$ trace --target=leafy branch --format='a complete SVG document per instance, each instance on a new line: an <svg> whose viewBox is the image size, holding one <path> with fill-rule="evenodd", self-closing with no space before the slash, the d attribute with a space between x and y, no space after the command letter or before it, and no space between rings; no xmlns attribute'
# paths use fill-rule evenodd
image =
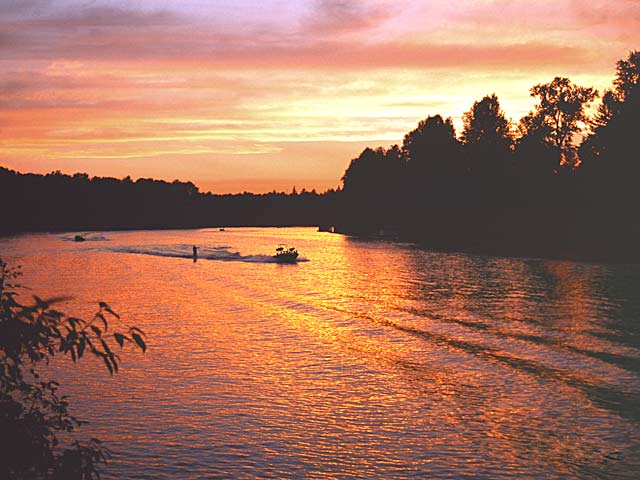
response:
<svg viewBox="0 0 640 480"><path fill-rule="evenodd" d="M74 363L89 354L102 360L110 374L118 373L120 358L114 351L113 339L121 349L128 342L135 348L146 352L145 333L137 327L129 327L124 331L109 332L109 322L119 321L120 317L106 302L100 302L98 310L90 321L66 315L53 307L69 297L60 297L45 299L33 294L33 304L24 305L17 299L20 286L15 282L21 273L19 268L12 268L0 259L0 444L7 446L0 450L0 478L67 479L99 479L98 464L105 462L111 455L98 439L61 441L60 433L70 434L84 422L69 414L67 397L58 394L59 383L51 380L42 380L37 368L39 364L47 364L57 355L69 356Z"/></svg>

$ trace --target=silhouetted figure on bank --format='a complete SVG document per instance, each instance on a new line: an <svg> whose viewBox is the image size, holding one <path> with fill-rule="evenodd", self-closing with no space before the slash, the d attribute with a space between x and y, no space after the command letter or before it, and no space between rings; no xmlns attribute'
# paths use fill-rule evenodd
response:
<svg viewBox="0 0 640 480"><path fill-rule="evenodd" d="M198 248L195 244L193 247L193 259L194 263L197 262L198 257L198 253L197 252Z"/></svg>

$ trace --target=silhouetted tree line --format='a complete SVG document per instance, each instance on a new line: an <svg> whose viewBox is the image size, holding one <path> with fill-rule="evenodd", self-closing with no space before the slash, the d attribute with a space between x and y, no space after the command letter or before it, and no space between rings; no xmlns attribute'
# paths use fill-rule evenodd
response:
<svg viewBox="0 0 640 480"><path fill-rule="evenodd" d="M46 175L22 174L0 167L0 202L3 211L0 232L9 233L22 231L135 229L142 228L180 228L214 226L316 225L329 222L335 214L336 192L332 190L321 194L306 191L286 193L216 195L202 192L191 182L169 182L145 179L90 177L81 173L70 175L54 172Z"/></svg>
<svg viewBox="0 0 640 480"><path fill-rule="evenodd" d="M344 175L338 230L345 232L373 233L391 230L402 237L439 248L473 250L504 254L639 260L640 222L637 217L640 164L636 135L640 127L640 52L632 51L626 60L618 61L613 87L604 93L597 113L591 117L585 112L599 94L592 88L576 85L569 78L556 77L551 82L533 86L529 92L538 101L533 110L516 124L506 118L495 93L476 101L464 115L462 132L457 136L451 118L444 119L439 115L429 116L404 137L402 145L375 149L367 148L351 162Z"/></svg>
<svg viewBox="0 0 640 480"><path fill-rule="evenodd" d="M335 225L338 232L370 234L389 229L404 239L419 241L436 248L471 250L505 254L640 260L636 246L640 240L640 225L636 213L640 167L636 136L640 122L640 51L631 51L627 59L618 61L612 87L603 93L596 114L588 116L588 107L599 95L593 88L576 85L568 78L556 77L550 83L534 85L529 92L538 101L533 110L516 123L506 117L495 94L485 96L464 113L462 133L457 135L451 118L434 115L426 118L397 145L386 148L366 149L350 163L342 178L342 189L317 192L219 195L201 192L190 182L103 178L77 174L70 176L55 172L47 175L21 174L0 167L0 201L4 208L0 231L172 228L216 226L240 226Z"/></svg>

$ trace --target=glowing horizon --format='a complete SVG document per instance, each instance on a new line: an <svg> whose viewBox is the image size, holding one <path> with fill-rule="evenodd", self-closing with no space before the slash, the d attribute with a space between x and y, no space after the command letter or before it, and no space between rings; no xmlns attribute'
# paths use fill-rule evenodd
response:
<svg viewBox="0 0 640 480"><path fill-rule="evenodd" d="M472 3L455 0L447 3L373 0L263 1L176 2L155 0L133 3L120 0L86 3L75 0L22 0L0 4L0 134L0 165L26 172L85 172L91 175L191 180L203 190L218 193L288 191L292 188L322 191L337 186L347 164L365 147L400 143L404 135L429 115L451 116L459 131L463 113L485 95L495 92L508 116L517 120L532 108L529 87L559 75L601 90L611 85L617 61L640 46L640 3L631 0L590 2L588 7L575 0L541 1L534 5L521 1L485 0Z"/></svg>

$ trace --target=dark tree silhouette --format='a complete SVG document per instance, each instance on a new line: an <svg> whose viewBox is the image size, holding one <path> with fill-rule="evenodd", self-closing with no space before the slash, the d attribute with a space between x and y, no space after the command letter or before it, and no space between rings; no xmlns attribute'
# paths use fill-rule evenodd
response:
<svg viewBox="0 0 640 480"><path fill-rule="evenodd" d="M622 102L627 102L633 97L638 95L638 86L640 82L640 51L630 51L627 59L618 61L616 67L616 75L614 82L615 90L619 100Z"/></svg>
<svg viewBox="0 0 640 480"><path fill-rule="evenodd" d="M594 131L601 127L605 127L611 120L614 117L619 113L621 101L618 94L613 90L608 89L604 93L596 114L590 120L589 125Z"/></svg>
<svg viewBox="0 0 640 480"><path fill-rule="evenodd" d="M44 175L22 174L0 167L0 202L4 207L0 233L9 233L23 231L48 231L134 229L147 228L193 228L209 226L233 226L250 225L259 226L314 225L331 222L335 215L337 191L331 189L323 193L307 192L288 195L283 193L222 195L202 194L192 182L168 182L150 179L133 180L129 177L122 179L89 176L85 174L66 175L59 172Z"/></svg>
<svg viewBox="0 0 640 480"><path fill-rule="evenodd" d="M19 303L16 298L18 285L13 284L20 272L8 267L0 258L0 446L0 479L19 479L84 480L99 478L98 466L108 458L109 452L98 439L78 440L73 433L82 422L69 413L67 398L59 394L58 382L44 379L39 367L48 363L55 356L69 356L75 363L86 354L98 357L112 374L118 371L119 359L111 345L114 340L122 347L129 342L142 350L146 349L142 331L134 327L129 328L126 333L116 332L108 333L108 317L112 320L120 318L106 303L99 303L99 310L91 321L87 322L78 318L69 317L51 307L62 299L44 300L34 295L34 304L30 306Z"/></svg>
<svg viewBox="0 0 640 480"><path fill-rule="evenodd" d="M584 170L589 182L589 188L604 193L605 197L598 200L607 202L608 198L615 203L623 201L622 197L626 197L626 201L631 201L637 189L637 182L640 177L640 163L637 159L638 153L637 134L640 123L640 51L632 51L626 60L618 60L613 89L605 93L592 126L592 132L581 145L580 154L584 162Z"/></svg>
<svg viewBox="0 0 640 480"><path fill-rule="evenodd" d="M374 150L367 148L356 158L351 161L342 178L343 185L342 194L342 212L348 219L350 223L357 222L361 228L366 229L384 223L397 216L404 197L402 189L405 178L406 159L403 151L395 145L387 149L380 147Z"/></svg>
<svg viewBox="0 0 640 480"><path fill-rule="evenodd" d="M506 117L500 106L498 98L495 93L473 103L472 109L464 113L463 120L464 127L461 136L463 144L473 149L480 154L484 155L487 153L504 157L509 155L513 139L511 123Z"/></svg>
<svg viewBox="0 0 640 480"><path fill-rule="evenodd" d="M531 96L538 97L539 101L535 108L535 113L529 114L538 117L535 121L548 127L545 138L557 151L561 158L561 163L573 166L577 163L573 141L574 135L580 132L583 125L589 121L584 108L597 97L597 91L590 87L582 87L574 84L566 77L556 77L550 83L534 85L531 90Z"/></svg>
<svg viewBox="0 0 640 480"><path fill-rule="evenodd" d="M508 190L511 185L512 165L512 149L513 140L511 123L506 117L500 106L497 96L493 94L473 103L472 109L464 113L463 120L464 127L461 136L471 173L475 179L483 183L485 190L484 197L493 197L493 201L503 202L505 195L509 195Z"/></svg>
<svg viewBox="0 0 640 480"><path fill-rule="evenodd" d="M456 136L455 129L451 118L444 119L439 115L433 115L419 122L417 128L406 134L403 140L403 149L407 158L407 177L405 182L406 198L406 205L404 210L416 219L423 216L423 210L436 208L440 206L444 208L451 208L456 205L466 203L465 197L460 195L460 190L465 190L461 180L465 175L467 169L463 161L461 145Z"/></svg>
<svg viewBox="0 0 640 480"><path fill-rule="evenodd" d="M628 60L619 62L613 91L605 93L602 105L591 124L585 109L598 93L592 88L576 85L566 78L556 77L552 82L533 86L530 94L539 99L535 109L519 121L516 133L502 111L495 93L477 101L463 117L464 129L458 142L451 120L435 114L420 122L417 128L406 135L403 144L406 161L401 190L394 199L379 172L369 184L366 175L358 175L362 182L357 189L349 183L356 170L353 161L346 176L340 204L350 213L341 231L375 231L376 222L389 222L390 215L377 216L370 211L381 203L394 205L402 236L423 242L435 248L476 250L495 253L582 258L635 259L639 257L633 245L640 239L640 226L628 209L639 201L631 193L640 172L640 162L626 152L635 152L633 129L640 123L637 103L638 55L633 51ZM611 193L604 175L595 172L597 163L608 172L619 172L618 184L625 193ZM574 143L587 125L591 125L593 133L580 149L581 163ZM367 157L382 159L385 152L369 150L360 160L364 168ZM361 229L357 220L366 216L370 220L366 229ZM603 202L602 194L612 198ZM616 239L612 249L612 231Z"/></svg>
<svg viewBox="0 0 640 480"><path fill-rule="evenodd" d="M369 196L376 195L386 196L397 191L392 187L400 181L405 162L403 154L396 144L386 150L380 146L376 149L367 148L356 158L351 161L342 178L344 194L349 194Z"/></svg>
<svg viewBox="0 0 640 480"><path fill-rule="evenodd" d="M409 165L412 175L417 175L422 181L425 177L434 176L445 176L460 173L462 169L460 153L460 145L456 137L454 125L451 118L444 119L439 115L434 115L419 122L418 127L404 136L403 143L403 149L406 153L409 160Z"/></svg>
<svg viewBox="0 0 640 480"><path fill-rule="evenodd" d="M83 174L22 175L0 167L0 202L6 206L0 231L144 228L170 228L248 225L335 225L338 232L377 232L385 223L400 227L404 236L444 248L469 248L495 252L524 252L537 255L576 256L604 255L612 241L603 232L608 229L625 238L625 248L616 248L616 255L634 256L629 246L640 237L640 228L631 207L639 203L637 184L640 173L636 141L640 110L640 53L635 50L617 64L613 87L605 92L596 115L590 120L585 111L598 94L593 88L576 85L569 78L555 77L551 82L533 86L529 93L538 99L535 109L519 121L515 132L493 93L475 102L463 117L464 128L458 140L451 118L430 115L404 136L402 147L367 149L351 161L342 178L343 188L322 193L293 190L291 194L284 193L223 195L203 194L192 183L89 177ZM592 129L577 151L575 143L587 125ZM553 243L551 232L563 241Z"/></svg>
<svg viewBox="0 0 640 480"><path fill-rule="evenodd" d="M515 149L516 167L527 180L534 183L541 182L546 178L557 173L561 158L560 153L546 140L549 138L551 129L543 120L542 116L531 112L521 119L517 126L517 131L518 135L515 141Z"/></svg>

